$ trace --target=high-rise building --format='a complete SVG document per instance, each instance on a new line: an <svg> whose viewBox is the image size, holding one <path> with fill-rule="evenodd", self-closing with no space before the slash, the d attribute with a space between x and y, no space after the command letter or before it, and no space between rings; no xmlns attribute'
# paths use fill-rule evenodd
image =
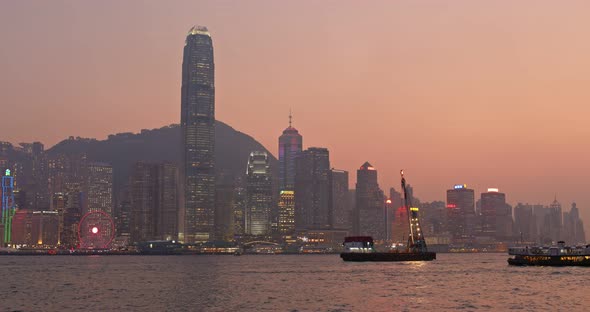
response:
<svg viewBox="0 0 590 312"><path fill-rule="evenodd" d="M156 174L153 167L146 163L141 162L135 164L131 177L131 204L130 227L130 238L132 242L137 242L155 239L155 232L156 188L155 182L156 178Z"/></svg>
<svg viewBox="0 0 590 312"><path fill-rule="evenodd" d="M57 240L57 244L61 246L61 237L64 231L64 216L67 204L67 197L64 193L58 192L60 193L54 193L52 199L52 211L57 211L58 225L58 229L57 233L58 235Z"/></svg>
<svg viewBox="0 0 590 312"><path fill-rule="evenodd" d="M501 209L505 206L506 202L506 198L504 193L500 193L497 189L492 188L488 188L487 192L481 194L481 215L482 225L481 234L485 236L494 237L496 236L496 215L497 211Z"/></svg>
<svg viewBox="0 0 590 312"><path fill-rule="evenodd" d="M514 240L514 224L513 217L512 206L507 203L499 207L496 212L496 240L501 241L509 242Z"/></svg>
<svg viewBox="0 0 590 312"><path fill-rule="evenodd" d="M563 213L563 219L564 227L563 225L564 234L563 234L565 241L572 245L585 243L585 233L583 223L579 216L579 210L576 206L576 203L572 203L571 211Z"/></svg>
<svg viewBox="0 0 590 312"><path fill-rule="evenodd" d="M560 204L555 197L553 202L549 205L551 206L545 208L545 214L542 221L541 225L540 232L541 243L545 244L549 244L552 242L556 242L564 239L562 236L562 229L563 223L562 208Z"/></svg>
<svg viewBox="0 0 590 312"><path fill-rule="evenodd" d="M278 205L279 209L279 218L278 222L279 228L279 232L283 241L288 242L295 242L295 202L294 191L284 190L280 192Z"/></svg>
<svg viewBox="0 0 590 312"><path fill-rule="evenodd" d="M247 201L247 191L244 185L244 181L243 177L239 176L235 179L234 188L234 218L233 216L234 224L234 236L242 237L245 233L245 212Z"/></svg>
<svg viewBox="0 0 590 312"><path fill-rule="evenodd" d="M260 152L256 151L251 153L248 160L246 189L247 199L245 214L245 233L251 235L266 235L270 234L271 211L273 203L272 176L270 169L269 157L266 152Z"/></svg>
<svg viewBox="0 0 590 312"><path fill-rule="evenodd" d="M132 207L131 190L130 183L124 187L122 192L119 196L119 200L117 212L116 223L116 230L117 236L121 240L125 240L129 241L131 233L131 221L130 223Z"/></svg>
<svg viewBox="0 0 590 312"><path fill-rule="evenodd" d="M511 206L506 203L506 197L504 193L500 193L497 188L488 188L487 192L481 194L481 234L485 236L494 238L500 241L506 241L513 238L513 227L512 210Z"/></svg>
<svg viewBox="0 0 590 312"><path fill-rule="evenodd" d="M81 182L71 182L66 184L65 196L67 196L66 206L64 211L63 222L63 228L60 234L61 244L69 248L77 246L79 245L78 237L78 226L84 210L87 204L87 193L84 192L84 183L80 181ZM81 181L84 178L79 177Z"/></svg>
<svg viewBox="0 0 590 312"><path fill-rule="evenodd" d="M383 191L379 187L377 180L377 171L370 163L366 162L357 170L356 197L355 225L356 234L366 236L371 236L376 240L384 240L387 238L386 231L386 209Z"/></svg>
<svg viewBox="0 0 590 312"><path fill-rule="evenodd" d="M533 212L534 210L534 205L518 203L514 208L514 233L518 241L525 242L536 242L537 238L537 220Z"/></svg>
<svg viewBox="0 0 590 312"><path fill-rule="evenodd" d="M100 211L104 212L111 216L113 215L113 171L111 165L103 163L90 163L88 166L88 173L86 187L87 199L85 208L83 214L88 213L86 212Z"/></svg>
<svg viewBox="0 0 590 312"><path fill-rule="evenodd" d="M1 189L1 200L2 200L0 208L2 213L0 223L3 231L0 235L1 239L0 242L0 246L2 246L6 243L11 243L12 223L12 219L15 213L14 185L14 179L12 175L10 169L6 169L4 174L1 179L2 184Z"/></svg>
<svg viewBox="0 0 590 312"><path fill-rule="evenodd" d="M157 180L158 186L158 209L156 227L157 238L168 240L178 240L178 212L179 208L178 177L178 168L173 163L161 163L157 165L158 169L158 176Z"/></svg>
<svg viewBox="0 0 590 312"><path fill-rule="evenodd" d="M297 155L302 151L302 137L299 133L298 130L292 127L292 117L290 114L289 119L289 127L284 130L282 135L279 138L279 190L294 190L295 186L295 164Z"/></svg>
<svg viewBox="0 0 590 312"><path fill-rule="evenodd" d="M332 214L331 226L335 229L339 229L348 231L352 231L352 207L348 199L348 172L343 170L331 169L330 172L330 177L329 181L331 186L331 192L330 203Z"/></svg>
<svg viewBox="0 0 590 312"><path fill-rule="evenodd" d="M544 235L545 235L544 230L544 225L545 219L549 214L549 207L546 207L541 204L532 205L533 212L533 216L535 221L535 227L534 231L535 235L534 237L536 242L542 244L551 243L551 239L547 239Z"/></svg>
<svg viewBox="0 0 590 312"><path fill-rule="evenodd" d="M235 199L234 197L235 193L234 186L230 184L216 185L216 196L215 229L215 236L216 240L229 242L234 240L234 223L235 211Z"/></svg>
<svg viewBox="0 0 590 312"><path fill-rule="evenodd" d="M181 126L183 139L182 172L184 199L184 220L182 236L185 242L207 241L211 239L214 231L215 193L215 168L214 164L215 138L215 102L214 61L213 46L211 36L206 27L194 26L189 32L186 39L184 49L182 75L181 104Z"/></svg>
<svg viewBox="0 0 590 312"><path fill-rule="evenodd" d="M453 189L447 190L447 211L448 229L455 240L464 240L470 238L474 235L475 217L475 208L474 189L468 189L465 184L458 184L453 187Z"/></svg>
<svg viewBox="0 0 590 312"><path fill-rule="evenodd" d="M331 191L329 179L330 170L329 153L328 149L322 148L312 147L300 153L296 160L295 191L295 225L297 230L320 229L326 229L330 228L332 217L330 206L330 195Z"/></svg>
<svg viewBox="0 0 590 312"><path fill-rule="evenodd" d="M177 171L175 166L167 163L157 164L139 162L135 164L131 179L131 203L130 226L130 239L135 242L158 239L174 240L177 239L177 226L178 204L176 183L177 181Z"/></svg>

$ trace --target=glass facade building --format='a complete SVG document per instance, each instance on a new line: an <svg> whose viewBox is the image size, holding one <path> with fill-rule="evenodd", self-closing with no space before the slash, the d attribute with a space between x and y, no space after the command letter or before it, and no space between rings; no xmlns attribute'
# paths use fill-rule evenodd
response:
<svg viewBox="0 0 590 312"><path fill-rule="evenodd" d="M194 26L189 32L186 39L183 58L181 98L181 124L183 140L183 166L182 173L184 197L183 206L184 227L182 234L184 241L189 243L201 241L207 241L213 238L214 230L215 190L215 167L214 163L215 133L215 115L214 55L211 36L206 27Z"/></svg>
<svg viewBox="0 0 590 312"><path fill-rule="evenodd" d="M295 224L297 230L322 229L327 229L331 228L332 217L330 203L331 191L331 187L329 179L330 171L329 151L325 148L312 147L300 153L296 160L295 193Z"/></svg>
<svg viewBox="0 0 590 312"><path fill-rule="evenodd" d="M248 161L247 176L247 202L245 214L246 228L246 234L253 235L265 235L269 234L270 228L270 215L273 202L272 179L270 168L269 159L266 152L252 152L249 157Z"/></svg>
<svg viewBox="0 0 590 312"><path fill-rule="evenodd" d="M294 191L284 190L280 192L278 205L279 207L279 230L281 237L283 241L287 241L293 238L295 230L295 202Z"/></svg>
<svg viewBox="0 0 590 312"><path fill-rule="evenodd" d="M302 151L302 136L297 132L299 131L291 126L291 116L289 116L290 121L289 123L289 127L284 130L282 135L279 138L279 190L294 190L295 186L295 163L297 155Z"/></svg>

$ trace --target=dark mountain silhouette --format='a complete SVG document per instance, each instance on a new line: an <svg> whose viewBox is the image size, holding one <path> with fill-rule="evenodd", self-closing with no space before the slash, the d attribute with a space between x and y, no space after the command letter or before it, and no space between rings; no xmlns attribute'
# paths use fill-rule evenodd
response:
<svg viewBox="0 0 590 312"><path fill-rule="evenodd" d="M179 165L181 161L181 130L179 125L172 125L150 130L143 129L139 134L127 133L121 133L109 136L107 140L83 139L67 139L46 150L49 156L60 154L74 154L85 153L89 161L93 161L110 163L113 167L115 190L121 190L127 181L134 163L138 161L158 162L167 161ZM216 170L218 178L218 183L231 183L235 177L245 174L249 154L253 151L268 151L264 146L248 135L234 129L223 122L217 121L215 134L216 144ZM274 175L278 174L277 159L269 152L270 157Z"/></svg>

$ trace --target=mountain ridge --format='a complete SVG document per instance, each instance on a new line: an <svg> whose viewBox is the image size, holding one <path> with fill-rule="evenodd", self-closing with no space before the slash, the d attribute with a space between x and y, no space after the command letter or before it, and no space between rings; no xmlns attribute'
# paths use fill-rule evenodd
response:
<svg viewBox="0 0 590 312"><path fill-rule="evenodd" d="M114 189L121 191L127 182L134 163L139 161L154 162L170 162L179 166L181 162L182 141L180 124L174 124L150 130L144 128L138 133L119 133L110 135L104 140L71 137L58 143L45 151L49 157L56 156L60 154L74 154L85 153L89 161L110 163L113 167L114 183ZM277 158L260 143L249 135L239 131L220 121L216 121L215 130L215 149L216 175L218 179L218 184L232 183L235 178L245 175L249 153L253 151L266 151L269 155L273 175L278 175Z"/></svg>

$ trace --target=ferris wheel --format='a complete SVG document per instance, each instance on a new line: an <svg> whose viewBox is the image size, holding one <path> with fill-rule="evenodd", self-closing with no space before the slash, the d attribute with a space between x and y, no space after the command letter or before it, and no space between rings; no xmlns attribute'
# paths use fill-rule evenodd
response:
<svg viewBox="0 0 590 312"><path fill-rule="evenodd" d="M107 213L100 211L92 211L85 214L81 219L78 228L78 233L80 245L80 248L85 249L108 249L115 235L114 223L111 217Z"/></svg>

